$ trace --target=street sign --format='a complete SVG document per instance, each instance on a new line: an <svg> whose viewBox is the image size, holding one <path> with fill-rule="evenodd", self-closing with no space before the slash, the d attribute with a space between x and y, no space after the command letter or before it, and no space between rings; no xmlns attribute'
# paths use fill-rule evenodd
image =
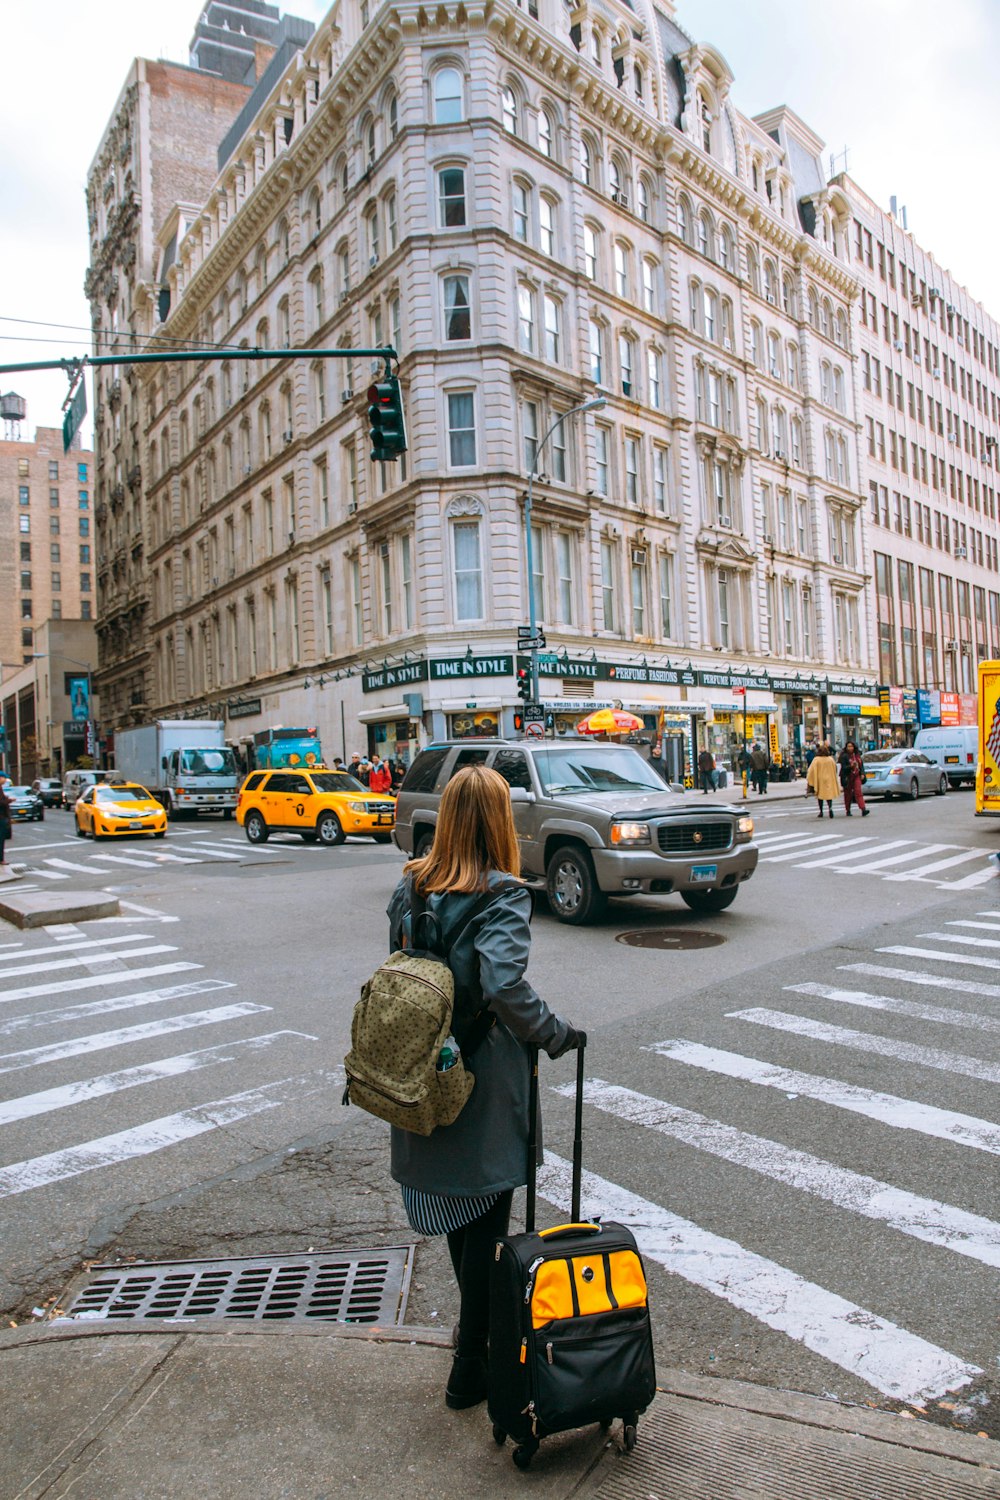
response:
<svg viewBox="0 0 1000 1500"><path fill-rule="evenodd" d="M520 652L533 651L543 651L546 645L546 638L542 635L538 635L532 638L518 640L518 649Z"/></svg>
<svg viewBox="0 0 1000 1500"><path fill-rule="evenodd" d="M537 628L529 625L516 627L519 641L529 640L538 633Z"/></svg>
<svg viewBox="0 0 1000 1500"><path fill-rule="evenodd" d="M534 721L530 721L525 724L525 730L524 732L526 737L537 738L544 737L544 725L540 722Z"/></svg>
<svg viewBox="0 0 1000 1500"><path fill-rule="evenodd" d="M545 713L544 707L540 703L532 702L528 702L524 704L523 717L526 724L534 722L544 723Z"/></svg>
<svg viewBox="0 0 1000 1500"><path fill-rule="evenodd" d="M556 666L558 659L556 653L547 653L545 654L540 654L538 658L538 662L540 666Z"/></svg>
<svg viewBox="0 0 1000 1500"><path fill-rule="evenodd" d="M87 412L86 392L85 381L81 374L78 386L73 394L63 420L63 432L64 452L68 452Z"/></svg>

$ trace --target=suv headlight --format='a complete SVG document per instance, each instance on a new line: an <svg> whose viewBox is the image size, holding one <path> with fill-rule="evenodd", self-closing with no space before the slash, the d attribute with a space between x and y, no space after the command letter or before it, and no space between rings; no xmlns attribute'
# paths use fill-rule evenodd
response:
<svg viewBox="0 0 1000 1500"><path fill-rule="evenodd" d="M752 839L754 828L754 819L750 816L742 816L738 819L737 826L737 842L746 842Z"/></svg>
<svg viewBox="0 0 1000 1500"><path fill-rule="evenodd" d="M617 846L624 845L650 845L651 841L650 829L648 823L641 821L620 821L611 823L610 834L610 843Z"/></svg>
<svg viewBox="0 0 1000 1500"><path fill-rule="evenodd" d="M348 807L353 813L364 814L370 812L371 808L369 804L365 802L349 802Z"/></svg>

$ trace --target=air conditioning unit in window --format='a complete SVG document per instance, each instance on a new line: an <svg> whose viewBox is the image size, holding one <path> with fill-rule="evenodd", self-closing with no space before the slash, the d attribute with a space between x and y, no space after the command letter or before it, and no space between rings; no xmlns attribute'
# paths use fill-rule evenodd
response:
<svg viewBox="0 0 1000 1500"><path fill-rule="evenodd" d="M340 292L338 299L338 306L343 305L348 300L350 293L350 289L345 289Z"/></svg>
<svg viewBox="0 0 1000 1500"><path fill-rule="evenodd" d="M341 401L345 404L353 399L353 390L350 388L345 388L341 393Z"/></svg>
<svg viewBox="0 0 1000 1500"><path fill-rule="evenodd" d="M843 564L843 559L842 554L834 553L832 556L832 560L834 564L839 566Z"/></svg>
<svg viewBox="0 0 1000 1500"><path fill-rule="evenodd" d="M726 514L720 514L718 524L722 527L730 529L732 528L732 519L730 515Z"/></svg>
<svg viewBox="0 0 1000 1500"><path fill-rule="evenodd" d="M727 338L723 338L723 346L726 351L732 352L733 346L731 339Z"/></svg>
<svg viewBox="0 0 1000 1500"><path fill-rule="evenodd" d="M783 462L787 461L787 455L782 449L775 449L773 456L776 461Z"/></svg>
<svg viewBox="0 0 1000 1500"><path fill-rule="evenodd" d="M937 287L931 287L928 292L928 295L931 300L936 300L941 298L941 290Z"/></svg>
<svg viewBox="0 0 1000 1500"><path fill-rule="evenodd" d="M968 554L967 552L967 548L963 546L960 546L955 548L954 554L956 558L966 558Z"/></svg>
<svg viewBox="0 0 1000 1500"><path fill-rule="evenodd" d="M923 303L923 299L921 293L914 293L912 299L912 305L915 307L922 307Z"/></svg>
<svg viewBox="0 0 1000 1500"><path fill-rule="evenodd" d="M293 439L293 431L289 429L284 431L283 436L283 440L286 445L290 444Z"/></svg>
<svg viewBox="0 0 1000 1500"><path fill-rule="evenodd" d="M347 509L347 513L350 515L356 514L358 507L357 502L353 500L348 502Z"/></svg>
<svg viewBox="0 0 1000 1500"><path fill-rule="evenodd" d="M774 537L773 533L767 532L762 533L762 540L765 545L772 546L774 545Z"/></svg>
<svg viewBox="0 0 1000 1500"><path fill-rule="evenodd" d="M895 340L893 345L894 349L898 352L902 352L904 347L903 342L898 340Z"/></svg>
<svg viewBox="0 0 1000 1500"><path fill-rule="evenodd" d="M370 269L374 269L379 264L379 256L376 254L371 254L369 261L369 265Z"/></svg>
<svg viewBox="0 0 1000 1500"><path fill-rule="evenodd" d="M932 372L934 377L940 379L942 375L942 371L940 367L934 367Z"/></svg>
<svg viewBox="0 0 1000 1500"><path fill-rule="evenodd" d="M627 192L620 190L613 190L611 194L612 201L625 208L629 208L629 196Z"/></svg>
<svg viewBox="0 0 1000 1500"><path fill-rule="evenodd" d="M645 548L639 547L633 547L631 550L631 561L634 566L644 566L647 561L647 552Z"/></svg>
<svg viewBox="0 0 1000 1500"><path fill-rule="evenodd" d="M951 652L957 650L958 646L957 640L953 639L949 639L945 641L945 650Z"/></svg>

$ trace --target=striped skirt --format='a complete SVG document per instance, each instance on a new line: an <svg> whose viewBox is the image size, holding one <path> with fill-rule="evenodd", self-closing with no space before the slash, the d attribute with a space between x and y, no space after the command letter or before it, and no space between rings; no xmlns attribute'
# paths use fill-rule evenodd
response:
<svg viewBox="0 0 1000 1500"><path fill-rule="evenodd" d="M429 1236L444 1234L464 1227L486 1213L497 1201L501 1194L495 1193L478 1197L457 1197L425 1192L403 1185L401 1189L403 1205L410 1227L419 1234Z"/></svg>

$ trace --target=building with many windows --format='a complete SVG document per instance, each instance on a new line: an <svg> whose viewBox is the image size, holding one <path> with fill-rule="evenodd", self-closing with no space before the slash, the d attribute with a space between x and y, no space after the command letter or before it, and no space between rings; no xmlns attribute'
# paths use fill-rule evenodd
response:
<svg viewBox="0 0 1000 1500"><path fill-rule="evenodd" d="M218 174L194 212L190 198L163 212L149 293L155 340L253 349L394 349L404 387L410 451L396 466L369 462L363 390L382 362L355 358L240 359L146 368L136 375L133 428L142 454L141 581L149 596L140 682L148 712L225 712L234 742L271 723L319 723L328 755L359 749L359 720L372 748L405 757L427 736L509 732L514 719L517 627L528 619L528 586L548 639L541 693L557 734L597 702L621 701L680 738L688 761L705 741L728 759L747 728L794 752L813 729L877 703L854 360L856 278L849 196L823 174L821 141L787 108L751 121L736 110L725 59L680 31L669 0L567 8L556 0L493 0L477 14L340 1L277 77L262 78L220 148ZM533 577L527 581L523 498L534 470ZM608 398L601 413L565 416L600 392Z"/></svg>
<svg viewBox="0 0 1000 1500"><path fill-rule="evenodd" d="M37 648L36 633L46 620L89 620L93 619L94 565L92 526L92 486L94 455L87 449L64 452L61 428L36 428L33 442L10 437L0 441L0 678L6 678L31 659Z"/></svg>
<svg viewBox="0 0 1000 1500"><path fill-rule="evenodd" d="M882 212L848 177L835 182L850 202L852 267L860 282L856 334L863 458L878 633L876 662L884 700L883 718L898 739L921 723L974 723L977 661L1000 656L1000 560L997 521L1000 409L1000 327L911 236L900 214Z"/></svg>

